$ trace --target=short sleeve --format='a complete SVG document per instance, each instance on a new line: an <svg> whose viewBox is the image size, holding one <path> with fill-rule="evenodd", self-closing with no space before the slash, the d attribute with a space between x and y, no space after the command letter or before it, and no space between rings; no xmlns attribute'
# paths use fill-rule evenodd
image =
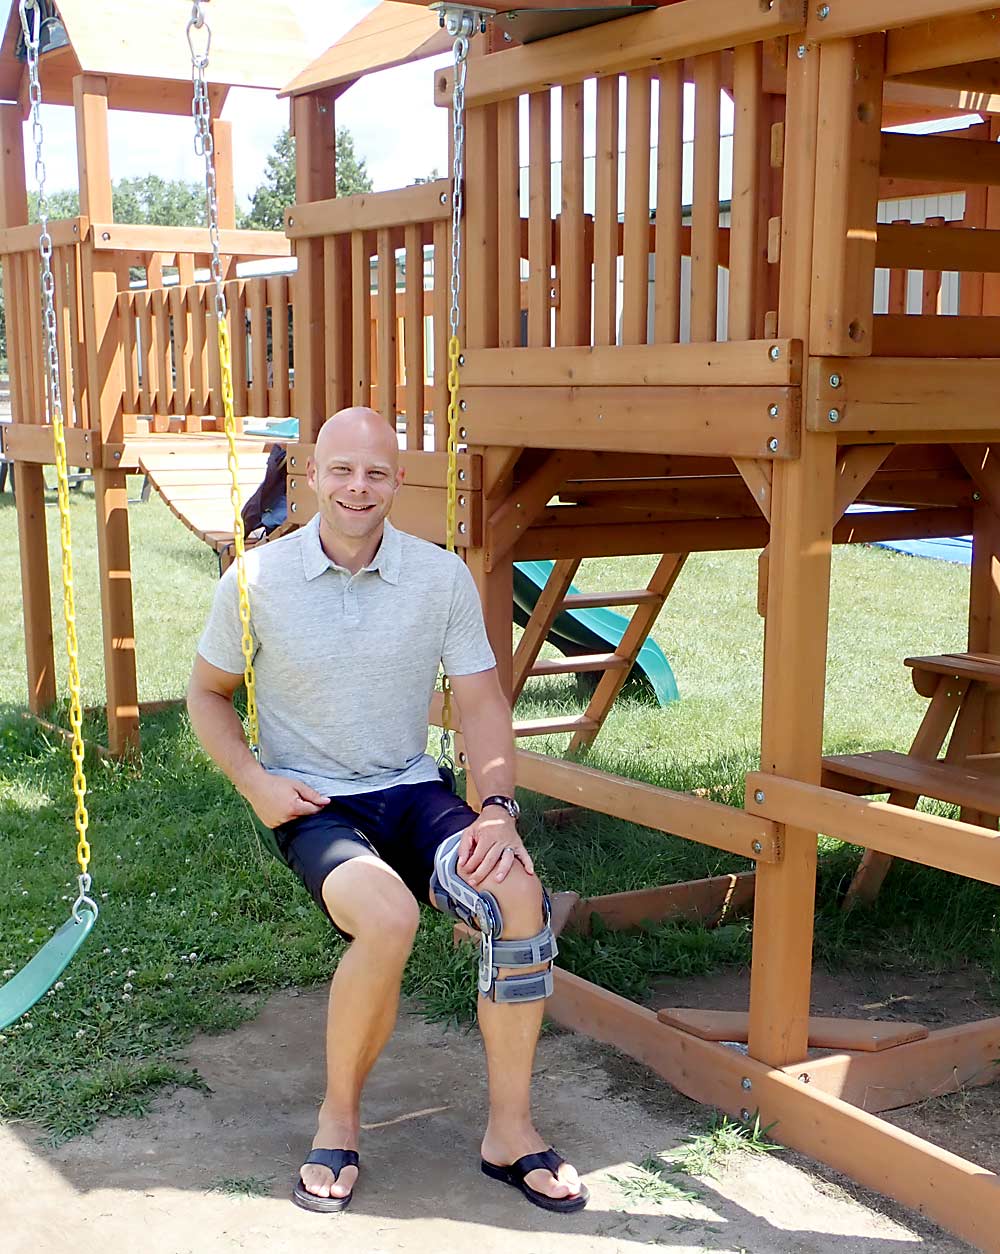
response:
<svg viewBox="0 0 1000 1254"><path fill-rule="evenodd" d="M458 676L479 673L495 668L496 660L487 636L479 594L471 574L465 564L456 558L456 575L453 585L451 603L442 656L445 673Z"/></svg>
<svg viewBox="0 0 1000 1254"><path fill-rule="evenodd" d="M224 573L217 586L211 611L197 650L198 654L211 665L232 674L242 674L244 670L244 659L242 649L242 629L239 614L239 597L235 563Z"/></svg>

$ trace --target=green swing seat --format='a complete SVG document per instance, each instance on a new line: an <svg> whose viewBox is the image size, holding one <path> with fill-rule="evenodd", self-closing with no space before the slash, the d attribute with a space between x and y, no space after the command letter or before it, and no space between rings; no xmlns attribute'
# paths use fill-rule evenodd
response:
<svg viewBox="0 0 1000 1254"><path fill-rule="evenodd" d="M89 935L97 916L91 908L83 908L63 924L25 966L0 988L0 1029L5 1028L22 1016L51 988Z"/></svg>

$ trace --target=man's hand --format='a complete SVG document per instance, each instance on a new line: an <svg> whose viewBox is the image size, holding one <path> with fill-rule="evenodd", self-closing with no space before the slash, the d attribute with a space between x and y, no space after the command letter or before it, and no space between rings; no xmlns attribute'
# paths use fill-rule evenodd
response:
<svg viewBox="0 0 1000 1254"><path fill-rule="evenodd" d="M528 874L534 874L533 863L518 834L514 820L499 806L491 806L463 833L459 852L458 869L463 878L474 887L478 887L493 875L498 883L506 878L515 861L519 861Z"/></svg>
<svg viewBox="0 0 1000 1254"><path fill-rule="evenodd" d="M260 770L254 777L252 783L241 790L262 822L268 827L273 829L296 818L317 813L329 803L330 798L323 796L304 783Z"/></svg>

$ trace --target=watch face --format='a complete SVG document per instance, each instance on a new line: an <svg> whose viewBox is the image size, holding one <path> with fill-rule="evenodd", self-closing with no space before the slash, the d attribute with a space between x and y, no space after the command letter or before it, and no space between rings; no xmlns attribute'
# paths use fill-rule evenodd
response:
<svg viewBox="0 0 1000 1254"><path fill-rule="evenodd" d="M487 799L484 805L497 805L505 809L510 816L516 820L520 814L520 808L515 799L499 796L495 796Z"/></svg>

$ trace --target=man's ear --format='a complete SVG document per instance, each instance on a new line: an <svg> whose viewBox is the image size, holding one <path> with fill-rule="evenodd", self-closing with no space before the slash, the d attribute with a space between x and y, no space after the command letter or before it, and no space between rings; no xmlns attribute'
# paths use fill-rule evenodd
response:
<svg viewBox="0 0 1000 1254"><path fill-rule="evenodd" d="M316 464L313 457L309 457L307 461L306 475L307 483L310 488L315 489L316 483Z"/></svg>
<svg viewBox="0 0 1000 1254"><path fill-rule="evenodd" d="M405 478L405 471L404 467L400 466L397 471L396 474L394 491L398 491L403 485Z"/></svg>

